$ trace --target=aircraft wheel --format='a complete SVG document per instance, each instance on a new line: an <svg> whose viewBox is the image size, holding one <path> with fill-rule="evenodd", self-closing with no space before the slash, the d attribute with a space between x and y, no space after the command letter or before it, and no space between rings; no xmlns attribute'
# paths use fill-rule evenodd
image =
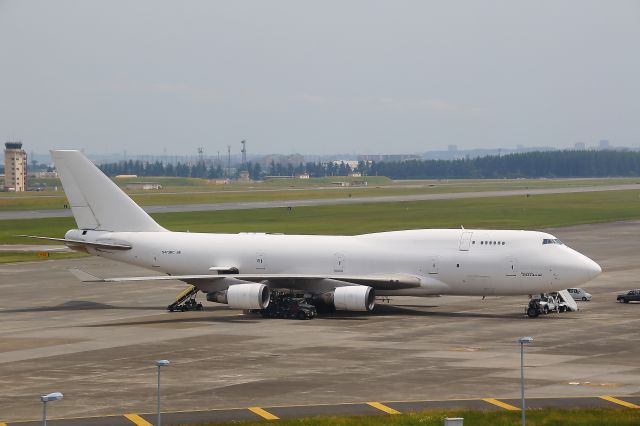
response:
<svg viewBox="0 0 640 426"><path fill-rule="evenodd" d="M528 308L527 313L528 316L532 318L536 318L538 315L538 313L536 309L532 308Z"/></svg>

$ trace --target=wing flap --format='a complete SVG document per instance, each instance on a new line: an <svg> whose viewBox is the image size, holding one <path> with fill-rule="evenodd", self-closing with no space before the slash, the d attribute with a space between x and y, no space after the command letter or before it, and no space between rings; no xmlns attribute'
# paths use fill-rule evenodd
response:
<svg viewBox="0 0 640 426"><path fill-rule="evenodd" d="M414 288L420 287L420 278L414 276L401 274L379 275L361 275L341 276L306 274L241 274L171 275L101 278L95 276L78 269L72 269L71 272L82 282L129 282L159 280L165 281L174 280L196 283L200 281L209 281L223 279L232 279L252 282L271 281L275 283L280 283L286 287L298 281L317 281L328 280L338 285L367 285L379 290Z"/></svg>

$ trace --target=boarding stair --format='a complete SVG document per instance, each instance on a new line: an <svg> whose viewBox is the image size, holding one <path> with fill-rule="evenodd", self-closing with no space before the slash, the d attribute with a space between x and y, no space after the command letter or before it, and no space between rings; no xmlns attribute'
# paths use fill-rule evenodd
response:
<svg viewBox="0 0 640 426"><path fill-rule="evenodd" d="M167 307L170 312L179 311L183 311L202 310L203 308L202 304L196 301L196 296L200 289L190 284L185 290L178 294L174 302Z"/></svg>
<svg viewBox="0 0 640 426"><path fill-rule="evenodd" d="M576 302L568 291L566 289L564 290L558 291L558 296L565 304L567 310L572 311L578 311L578 306Z"/></svg>

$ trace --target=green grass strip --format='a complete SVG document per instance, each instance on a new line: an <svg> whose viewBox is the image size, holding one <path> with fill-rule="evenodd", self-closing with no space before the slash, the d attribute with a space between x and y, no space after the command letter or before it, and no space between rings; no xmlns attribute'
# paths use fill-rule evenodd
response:
<svg viewBox="0 0 640 426"><path fill-rule="evenodd" d="M212 423L202 423L197 426L228 426L232 425L253 426L262 426L266 424L276 424L280 426L442 426L444 417L463 417L465 426L512 426L520 424L521 412L493 411L451 410L430 410L421 412L396 415L354 416L329 416L294 419L282 419L275 422L266 420L244 422ZM638 410L609 408L583 409L566 410L558 409L539 409L527 410L527 426L625 426L638 425L640 417Z"/></svg>
<svg viewBox="0 0 640 426"><path fill-rule="evenodd" d="M429 201L304 207L225 211L167 213L152 215L163 226L174 231L235 233L240 232L265 232L299 234L349 235L394 230L430 228L457 228L514 229L535 229L636 219L640 218L640 190L565 194ZM27 234L60 237L68 230L76 226L73 218L49 218L0 221L0 244L42 244L42 241L17 238L17 234Z"/></svg>

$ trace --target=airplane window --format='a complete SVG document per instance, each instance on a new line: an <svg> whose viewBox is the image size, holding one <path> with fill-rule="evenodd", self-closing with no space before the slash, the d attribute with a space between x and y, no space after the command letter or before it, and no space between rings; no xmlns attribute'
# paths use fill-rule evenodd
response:
<svg viewBox="0 0 640 426"><path fill-rule="evenodd" d="M543 245L548 244L552 244L563 245L563 243L558 239L543 239Z"/></svg>

